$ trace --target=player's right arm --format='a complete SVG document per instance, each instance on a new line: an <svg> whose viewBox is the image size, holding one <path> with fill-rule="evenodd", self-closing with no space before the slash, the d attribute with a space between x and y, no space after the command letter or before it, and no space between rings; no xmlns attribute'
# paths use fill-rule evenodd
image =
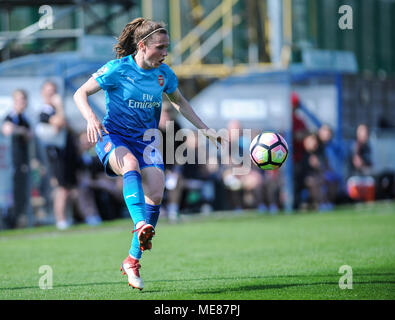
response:
<svg viewBox="0 0 395 320"><path fill-rule="evenodd" d="M106 133L108 133L103 125L97 118L88 102L88 96L98 92L101 88L97 81L92 77L82 85L75 93L73 97L76 104L79 110L87 122L87 136L90 143L97 143L97 136L99 133L100 139L102 142L102 130Z"/></svg>

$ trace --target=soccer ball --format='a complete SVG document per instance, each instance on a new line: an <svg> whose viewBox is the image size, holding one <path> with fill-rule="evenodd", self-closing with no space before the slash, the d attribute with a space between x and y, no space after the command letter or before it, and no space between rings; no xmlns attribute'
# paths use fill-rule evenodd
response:
<svg viewBox="0 0 395 320"><path fill-rule="evenodd" d="M284 138L280 134L271 132L263 132L255 137L252 141L250 145L250 155L252 160L260 169L267 170L274 170L280 168L287 158L288 154L288 146Z"/></svg>

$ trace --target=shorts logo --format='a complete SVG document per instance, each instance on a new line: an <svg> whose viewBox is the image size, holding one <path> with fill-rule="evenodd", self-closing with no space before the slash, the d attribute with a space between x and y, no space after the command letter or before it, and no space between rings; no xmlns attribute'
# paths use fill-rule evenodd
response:
<svg viewBox="0 0 395 320"><path fill-rule="evenodd" d="M164 79L163 75L159 75L158 78L159 85L162 87L164 84Z"/></svg>
<svg viewBox="0 0 395 320"><path fill-rule="evenodd" d="M104 150L107 154L109 151L110 151L112 146L111 142L109 142L105 145Z"/></svg>

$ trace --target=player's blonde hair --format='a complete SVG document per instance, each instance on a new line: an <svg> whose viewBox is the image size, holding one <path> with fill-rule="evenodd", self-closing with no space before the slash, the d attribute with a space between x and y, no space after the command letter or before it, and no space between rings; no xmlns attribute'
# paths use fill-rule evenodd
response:
<svg viewBox="0 0 395 320"><path fill-rule="evenodd" d="M168 34L167 30L165 28L165 23L157 22L140 17L133 20L126 25L118 38L118 43L114 47L116 54L116 58L121 58L131 54L135 53L137 49L137 44L141 41L145 42L145 41L149 40L151 36L157 32L161 33Z"/></svg>

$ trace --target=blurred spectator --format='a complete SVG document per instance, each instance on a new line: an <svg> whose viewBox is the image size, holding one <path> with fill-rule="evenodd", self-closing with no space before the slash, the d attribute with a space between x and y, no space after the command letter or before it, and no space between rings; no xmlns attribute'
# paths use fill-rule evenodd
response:
<svg viewBox="0 0 395 320"><path fill-rule="evenodd" d="M87 140L86 132L84 132L79 135L79 146L80 162L78 168L77 181L78 179L77 194L76 199L78 211L83 218L86 223L93 226L101 224L102 220L100 216L98 207L95 198L94 191L92 187L92 181L91 168L94 164L93 163L93 158L89 152L92 148L91 144Z"/></svg>
<svg viewBox="0 0 395 320"><path fill-rule="evenodd" d="M383 129L394 129L395 127L395 125L390 121L393 119L389 119L387 115L386 114L382 114L379 118L378 123L378 128Z"/></svg>
<svg viewBox="0 0 395 320"><path fill-rule="evenodd" d="M25 115L28 99L26 92L21 89L17 89L12 93L13 101L13 109L6 117L2 125L2 133L6 136L11 136L12 163L13 169L13 207L11 215L6 219L6 223L10 228L26 226L26 220L29 203L29 175L30 171L29 166L29 143L33 135L28 121Z"/></svg>
<svg viewBox="0 0 395 320"><path fill-rule="evenodd" d="M358 201L374 201L375 197L375 181L372 175L372 161L371 148L369 142L369 130L366 124L360 124L356 130L356 140L352 148L350 160L350 167L351 177L348 178L347 183L347 191L351 199Z"/></svg>
<svg viewBox="0 0 395 320"><path fill-rule="evenodd" d="M176 162L175 155L175 151L182 142L183 141L175 141L175 135L181 128L176 119L176 110L167 101L163 101L162 111L160 121L158 126L163 138L161 142L161 147L165 168L165 190L162 209L167 212L168 219L175 222L178 218L182 198L183 188L183 179L182 175L183 167ZM169 151L166 147L173 146ZM168 157L172 161L167 161Z"/></svg>
<svg viewBox="0 0 395 320"><path fill-rule="evenodd" d="M281 193L282 184L280 172L279 170L268 170L262 172L263 176L263 201L264 205L259 207L258 206L258 211L262 213L267 211L271 214L277 213L280 205L282 205L280 197Z"/></svg>
<svg viewBox="0 0 395 320"><path fill-rule="evenodd" d="M327 198L324 174L326 167L325 159L319 151L319 147L317 135L312 133L304 138L304 143L305 153L302 162L302 170L301 177L303 177L303 184L304 188L301 196L303 209L324 210L330 209Z"/></svg>
<svg viewBox="0 0 395 320"><path fill-rule="evenodd" d="M342 164L340 160L342 159L342 148L333 141L333 134L332 130L329 125L325 124L319 128L318 132L318 136L319 144L318 151L325 160L325 170L324 175L325 183L327 187L327 192L329 204L334 204L336 200L338 191L341 183L341 174L337 173L342 169Z"/></svg>
<svg viewBox="0 0 395 320"><path fill-rule="evenodd" d="M67 126L63 108L63 104L60 96L57 92L57 88L55 83L47 80L43 85L41 91L42 100L41 111L39 115L39 122L36 127L36 134L40 142L44 147L50 171L50 184L53 189L53 206L57 229L63 230L69 227L69 223L66 216L67 202L71 189L77 185L76 174L76 168L78 164L78 157L75 150L77 150L73 135Z"/></svg>
<svg viewBox="0 0 395 320"><path fill-rule="evenodd" d="M292 111L292 123L293 139L292 143L293 149L293 162L300 163L303 157L305 149L304 146L304 139L309 133L307 126L302 118L298 115L298 111L300 104L299 96L295 93L292 93L291 97Z"/></svg>
<svg viewBox="0 0 395 320"><path fill-rule="evenodd" d="M366 124L361 124L357 127L356 134L356 140L352 148L351 157L351 171L352 175L367 175L371 174L372 167L372 163L371 148L369 142L369 130Z"/></svg>
<svg viewBox="0 0 395 320"><path fill-rule="evenodd" d="M304 143L304 138L309 134L307 126L302 118L298 115L298 111L300 104L299 96L295 93L292 93L291 97L292 111L292 154L294 170L294 198L295 208L299 207L301 199L299 197L304 186L302 174L302 162L303 156L305 152Z"/></svg>
<svg viewBox="0 0 395 320"><path fill-rule="evenodd" d="M231 159L229 165L223 165L222 168L223 171L222 176L224 186L228 195L230 209L238 211L244 208L258 208L258 210L262 211L266 210L266 206L263 201L263 185L264 181L263 176L264 172L253 165L247 174L239 175L234 174L234 168L238 166ZM238 150L238 156L241 157L246 154L249 155L249 143L242 134L242 130L240 122L237 120L230 120L227 127L229 134L230 152L233 150Z"/></svg>
<svg viewBox="0 0 395 320"><path fill-rule="evenodd" d="M243 209L243 185L240 176L236 176L231 170L236 166L233 162L231 155L232 150L238 150L238 156L243 150L240 132L241 126L239 121L235 120L231 120L228 124L227 128L229 136L229 159L230 163L228 164L222 165L222 177L226 192L226 198L229 199L228 206L231 207L227 209L238 211Z"/></svg>
<svg viewBox="0 0 395 320"><path fill-rule="evenodd" d="M188 155L188 159L187 163L183 165L182 178L182 182L183 194L182 203L184 206L184 211L210 213L213 209L216 193L216 185L218 169L218 165L208 160L208 163L204 164L198 164L199 144L198 134L197 131L193 131L188 136L185 142L187 146L186 155ZM206 139L204 139L204 143L207 143ZM207 146L199 146L203 148Z"/></svg>
<svg viewBox="0 0 395 320"><path fill-rule="evenodd" d="M79 213L86 223L93 226L100 224L102 220L109 220L121 217L121 211L124 206L122 188L122 179L116 178L108 178L104 172L101 163L94 150L94 147L89 142L85 131L79 134L79 145L80 163L77 176L78 182L76 202Z"/></svg>
<svg viewBox="0 0 395 320"><path fill-rule="evenodd" d="M48 206L47 199L45 199L43 191L44 186L44 182L46 179L48 169L45 168L44 163L39 156L37 149L36 150L37 144L36 146L37 139L34 139L33 150L33 156L30 161L30 167L31 171L30 175L31 183L31 196L30 200L34 217L34 225L45 225L53 223L53 216L49 215L45 207Z"/></svg>
<svg viewBox="0 0 395 320"><path fill-rule="evenodd" d="M379 199L394 199L395 197L395 175L394 171L390 170L385 170L380 173L377 177L377 187L376 198Z"/></svg>

